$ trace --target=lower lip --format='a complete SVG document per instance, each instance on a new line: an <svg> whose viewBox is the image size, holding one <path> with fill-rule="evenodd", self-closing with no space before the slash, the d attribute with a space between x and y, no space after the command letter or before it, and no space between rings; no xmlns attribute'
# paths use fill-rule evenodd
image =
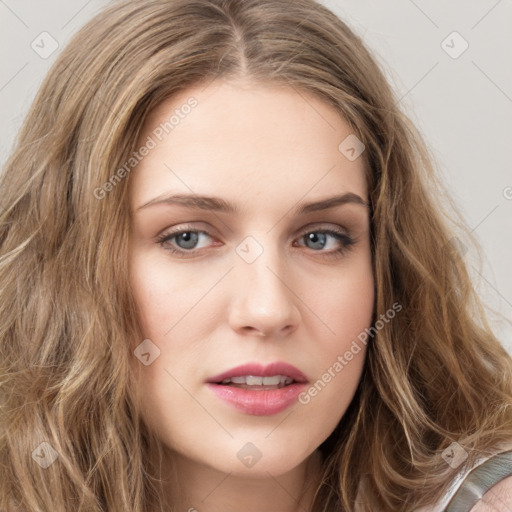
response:
<svg viewBox="0 0 512 512"><path fill-rule="evenodd" d="M299 394L307 385L306 383L294 383L279 389L265 390L248 390L230 386L211 383L207 383L208 387L220 398L235 408L247 414L261 416L265 416L277 414L283 411L292 405L296 401Z"/></svg>

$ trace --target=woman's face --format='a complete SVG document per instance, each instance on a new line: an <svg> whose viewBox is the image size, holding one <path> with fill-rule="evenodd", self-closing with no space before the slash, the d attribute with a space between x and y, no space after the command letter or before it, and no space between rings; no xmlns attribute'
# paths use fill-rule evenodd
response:
<svg viewBox="0 0 512 512"><path fill-rule="evenodd" d="M369 212L363 160L357 156L361 149L346 122L329 105L302 91L244 81L219 81L191 88L164 102L149 115L139 140L138 164L129 177L133 225L130 254L130 278L139 307L144 339L133 342L133 361L143 418L170 452L226 473L260 476L282 474L304 461L333 431L353 397L363 369L365 346L354 349L354 340L371 323L374 298L369 232Z"/></svg>

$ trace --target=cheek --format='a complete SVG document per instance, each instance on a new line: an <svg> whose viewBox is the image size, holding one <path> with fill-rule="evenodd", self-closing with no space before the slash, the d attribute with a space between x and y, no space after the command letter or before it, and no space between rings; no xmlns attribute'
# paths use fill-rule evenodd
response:
<svg viewBox="0 0 512 512"><path fill-rule="evenodd" d="M137 383L135 400L139 410L146 422L159 438L166 439L172 446L180 436L180 432L188 430L187 418L201 414L193 408L197 405L184 390L182 383L186 383L190 376L191 369L196 367L201 355L194 344L189 343L191 335L190 329L194 311L192 307L197 300L200 287L191 282L190 276L178 272L162 259L136 253L131 259L130 278L133 291L138 308L138 318L144 338L152 341L151 349L158 355L147 366L136 357L131 358L134 378ZM134 343L134 349L143 341L139 340Z"/></svg>
<svg viewBox="0 0 512 512"><path fill-rule="evenodd" d="M310 387L303 396L305 405L315 397L315 409L322 411L330 411L332 420L341 416L351 399L358 385L364 365L367 346L370 338L366 335L372 321L375 295L373 274L370 257L361 260L359 265L352 267L350 272L345 272L336 279L331 281L327 291L309 294L309 302L324 324L320 326L323 334L315 336L315 347L313 356L318 372L315 376L315 385Z"/></svg>
<svg viewBox="0 0 512 512"><path fill-rule="evenodd" d="M142 400L142 407L148 404L157 403L165 409L171 406L170 397L182 396L183 390L178 383L189 381L191 377L191 369L197 368L198 362L204 359L203 344L207 344L211 334L211 326L205 314L215 299L204 295L218 278L214 271L211 275L202 275L200 281L194 273L182 271L168 262L165 256L146 254L142 251L133 251L130 262L130 279L138 310L138 318L143 337L151 341L150 351L154 349L158 355L147 367L136 357L131 358ZM134 340L134 350L144 340ZM188 404L173 404L179 410Z"/></svg>
<svg viewBox="0 0 512 512"><path fill-rule="evenodd" d="M345 266L341 266L338 274L317 281L317 287L314 286L314 279L310 279L306 286L309 291L307 295L308 304L321 321L316 323L322 324L322 336L317 335L317 352L322 355L325 365L326 357L332 359L337 355L347 350L353 340L371 324L374 308L375 293L373 272L370 251L365 252Z"/></svg>
<svg viewBox="0 0 512 512"><path fill-rule="evenodd" d="M339 345L344 345L348 341L354 338L371 324L374 306L374 285L370 270L369 274L357 276L342 280L337 285L333 285L329 297L324 305L324 310L329 319L332 326L332 330L337 334L331 338L336 338L344 341ZM327 336L326 341L330 339ZM337 348L344 348L340 346Z"/></svg>
<svg viewBox="0 0 512 512"><path fill-rule="evenodd" d="M357 389L365 363L366 347L365 330L371 326L374 302L373 278L371 272L368 274L339 281L339 286L331 288L326 301L320 301L318 310L331 331L322 336L316 336L316 345L312 354L317 372L307 388L299 396L299 403L304 416L303 428L309 431L311 437L316 439L319 444L329 436L345 413Z"/></svg>
<svg viewBox="0 0 512 512"><path fill-rule="evenodd" d="M140 252L134 254L131 259L130 276L132 287L139 310L139 319L143 333L147 338L162 339L169 338L174 330L190 311L192 306L204 295L209 280L207 276L203 278L201 285L188 273L168 263L164 255L151 255Z"/></svg>

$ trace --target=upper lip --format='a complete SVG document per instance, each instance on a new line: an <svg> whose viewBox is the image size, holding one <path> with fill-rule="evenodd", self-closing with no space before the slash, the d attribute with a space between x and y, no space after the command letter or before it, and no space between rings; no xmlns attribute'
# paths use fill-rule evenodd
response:
<svg viewBox="0 0 512 512"><path fill-rule="evenodd" d="M297 382L308 382L308 380L302 372L294 366L284 362L275 362L265 365L259 363L254 362L241 365L206 379L208 383L218 383L228 378L242 376L257 376L268 377L277 375L281 375L292 378Z"/></svg>

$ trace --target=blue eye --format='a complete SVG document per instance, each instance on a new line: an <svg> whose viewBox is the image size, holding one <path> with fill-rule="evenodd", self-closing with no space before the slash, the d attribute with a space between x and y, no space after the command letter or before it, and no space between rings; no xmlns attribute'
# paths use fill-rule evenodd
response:
<svg viewBox="0 0 512 512"><path fill-rule="evenodd" d="M340 231L328 230L314 230L306 233L299 238L306 240L304 245L310 248L315 252L320 252L322 256L329 257L337 257L341 256L355 244L355 239ZM334 244L335 246L337 241L340 246L329 251L323 251L329 243L329 238L334 239L335 240Z"/></svg>
<svg viewBox="0 0 512 512"><path fill-rule="evenodd" d="M195 249L197 249L196 245L201 237L200 235L206 235L206 237L211 237L207 232L189 229L167 234L165 234L157 240L162 246L166 245L165 249L171 252L190 252ZM174 241L174 246L168 242Z"/></svg>
<svg viewBox="0 0 512 512"><path fill-rule="evenodd" d="M304 246L326 258L336 257L340 257L353 246L357 241L342 231L330 230L310 230L301 235L297 240L305 240L305 244L297 244L300 246ZM207 231L193 229L186 226L181 229L170 233L165 233L156 240L164 249L179 257L194 257L199 250L208 246L207 244L202 247L197 247L200 240L206 238L213 238ZM329 248L332 250L325 250L330 245L335 247Z"/></svg>
<svg viewBox="0 0 512 512"><path fill-rule="evenodd" d="M176 243L183 249L192 249L197 243L199 239L199 236L198 232L188 231L179 233L172 237L176 239ZM180 239L184 242L185 246L180 246L178 242Z"/></svg>
<svg viewBox="0 0 512 512"><path fill-rule="evenodd" d="M333 235L327 232L323 232L317 231L319 232L312 232L302 236L305 238L306 242L312 242L312 246L308 246L313 249L322 249L326 246L328 241L328 237L335 238ZM307 247L307 243L305 244Z"/></svg>

